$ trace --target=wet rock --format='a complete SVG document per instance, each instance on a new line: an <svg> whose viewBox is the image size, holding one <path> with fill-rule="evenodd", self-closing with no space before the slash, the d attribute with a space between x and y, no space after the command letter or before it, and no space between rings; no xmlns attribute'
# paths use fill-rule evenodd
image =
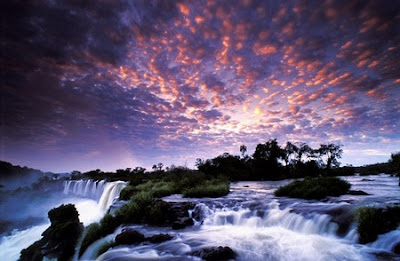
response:
<svg viewBox="0 0 400 261"><path fill-rule="evenodd" d="M115 244L118 245L127 245L138 244L143 242L146 241L145 236L135 230L126 230L116 236L115 240Z"/></svg>
<svg viewBox="0 0 400 261"><path fill-rule="evenodd" d="M344 205L330 209L325 213L331 216L333 222L334 222L338 225L338 229L337 231L338 235L343 236L347 234L350 228L353 223L354 219L353 207L348 205Z"/></svg>
<svg viewBox="0 0 400 261"><path fill-rule="evenodd" d="M365 178L360 181L375 181L373 179L369 179Z"/></svg>
<svg viewBox="0 0 400 261"><path fill-rule="evenodd" d="M167 241L172 239L174 237L168 234L156 234L158 235L154 235L146 239L151 243L159 243Z"/></svg>
<svg viewBox="0 0 400 261"><path fill-rule="evenodd" d="M194 223L192 218L188 217L182 217L184 218L180 218L173 223L172 225L172 229L177 230L182 229L188 226L192 226Z"/></svg>
<svg viewBox="0 0 400 261"><path fill-rule="evenodd" d="M226 246L225 247L219 246L220 247L215 247L205 248L201 250L192 252L192 255L200 257L205 260L209 261L230 260L234 260L237 256L237 254L230 248Z"/></svg>
<svg viewBox="0 0 400 261"><path fill-rule="evenodd" d="M192 218L199 222L204 220L205 216L204 215L203 210L201 205L197 205L194 209L192 213Z"/></svg>
<svg viewBox="0 0 400 261"><path fill-rule="evenodd" d="M48 216L51 222L51 226L42 233L43 238L37 241L27 248L22 250L20 259L21 261L28 260L42 260L43 258L60 260L61 261L70 259L73 255L75 251L75 246L83 230L83 225L79 221L78 213L74 205L70 204L62 205L49 211Z"/></svg>
<svg viewBox="0 0 400 261"><path fill-rule="evenodd" d="M352 195L369 195L369 194L361 190L349 190L347 194Z"/></svg>
<svg viewBox="0 0 400 261"><path fill-rule="evenodd" d="M398 243L394 246L392 251L396 254L400 255L400 242Z"/></svg>

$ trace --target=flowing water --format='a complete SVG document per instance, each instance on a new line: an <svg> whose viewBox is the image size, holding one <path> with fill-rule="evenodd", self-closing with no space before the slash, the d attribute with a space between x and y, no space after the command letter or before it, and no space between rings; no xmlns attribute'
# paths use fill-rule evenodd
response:
<svg viewBox="0 0 400 261"><path fill-rule="evenodd" d="M112 248L96 259L103 260L201 260L197 257L191 256L191 252L207 247L228 246L238 254L237 260L270 260L277 261L286 260L290 261L295 260L339 260L400 260L400 256L391 252L393 247L400 242L400 228L380 236L377 241L366 245L358 244L355 223L347 221L354 209L363 206L381 206L389 203L400 204L400 189L397 178L385 175L362 177L358 176L350 177L342 177L353 185L352 190L362 190L370 194L366 196L345 195L337 198L333 197L323 201L313 201L274 197L273 193L275 189L289 181L241 182L231 183L231 193L224 197L216 199L183 199L177 194L163 199L169 201L192 201L197 204L192 215L201 219L193 226L177 232L169 229L138 225L127 226L135 229L147 236L162 233L168 233L174 236L172 240L157 244L146 243L135 246L120 246ZM82 260L95 260L98 247L107 242L111 241L124 228L119 228L115 233L94 243L82 256Z"/></svg>
<svg viewBox="0 0 400 261"><path fill-rule="evenodd" d="M64 189L50 198L44 198L39 201L35 201L35 204L44 204L47 210L43 213L46 217L48 212L52 207L57 207L62 204L74 204L78 211L80 221L86 226L99 220L106 212L116 198L118 198L120 192L127 183L120 181L112 182L85 180L73 180L69 181L65 181L63 185ZM27 229L14 229L11 233L0 238L0 260L14 261L18 259L20 255L20 251L41 238L41 234L51 225L48 221L43 223L38 224ZM26 211L26 213L19 213L19 215L32 215L31 211Z"/></svg>
<svg viewBox="0 0 400 261"><path fill-rule="evenodd" d="M229 246L238 254L237 260L270 260L275 261L309 260L313 261L348 260L400 260L400 256L391 252L394 246L400 242L400 227L379 237L376 241L366 245L358 244L355 223L347 221L355 209L361 206L383 206L389 204L400 204L400 189L397 178L382 174L377 176L364 176L342 177L352 183L352 190L362 190L370 194L366 196L344 195L340 197L334 197L321 201L278 198L273 195L275 189L291 181L239 182L231 183L230 194L222 198L184 199L179 194L163 198L167 201L192 201L197 205L190 213L196 220L195 225L181 230L175 230L144 225L125 225L106 237L95 242L86 250L80 260L148 260L202 260L189 254L206 247ZM109 183L82 180L78 181L66 181L58 196L64 195L60 203L72 203L76 205L82 222L86 225L99 220L112 203L126 183L122 182ZM16 260L21 250L40 238L40 234L47 228L49 224L41 224L28 229L14 232L10 235L3 237L0 242L0 260ZM147 237L161 233L167 233L173 236L172 240L156 244L145 243L137 245L115 247L98 257L96 255L98 248L106 242L112 241L126 227L136 229Z"/></svg>

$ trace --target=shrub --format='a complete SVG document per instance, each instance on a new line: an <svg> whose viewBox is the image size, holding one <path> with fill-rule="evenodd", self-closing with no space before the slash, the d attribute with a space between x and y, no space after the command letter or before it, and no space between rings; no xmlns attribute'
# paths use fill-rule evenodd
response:
<svg viewBox="0 0 400 261"><path fill-rule="evenodd" d="M152 193L154 197L162 197L177 193L179 192L175 187L173 182L169 182L162 181L155 183L154 183L152 188L150 190Z"/></svg>
<svg viewBox="0 0 400 261"><path fill-rule="evenodd" d="M320 199L324 198L328 196L339 196L343 194L347 193L351 186L348 182L340 179L336 177L318 177L316 178L308 178L301 181L295 181L285 186L278 188L275 192L275 196L285 196L294 198L313 199Z"/></svg>
<svg viewBox="0 0 400 261"><path fill-rule="evenodd" d="M183 192L183 196L186 197L219 197L227 195L229 192L229 183L226 181L218 180L214 180L216 181L206 181L197 185L194 187L186 189Z"/></svg>
<svg viewBox="0 0 400 261"><path fill-rule="evenodd" d="M359 242L363 244L375 241L383 225L383 221L380 216L381 216L382 209L371 207L366 207L358 210L357 215L356 214L358 223L357 227L357 231L359 235Z"/></svg>
<svg viewBox="0 0 400 261"><path fill-rule="evenodd" d="M102 231L100 225L97 223L92 223L94 224L90 224L86 229L84 238L83 238L79 253L80 257L86 249L94 242L102 237Z"/></svg>
<svg viewBox="0 0 400 261"><path fill-rule="evenodd" d="M398 206L393 207L389 206L387 208L365 207L358 209L356 213L357 220L358 224L357 227L357 231L359 235L359 242L363 244L375 241L379 234L387 233L392 230L397 228L400 223L400 207Z"/></svg>
<svg viewBox="0 0 400 261"><path fill-rule="evenodd" d="M166 220L170 218L170 211L168 203L165 202L161 200L156 200L153 204L149 209L147 216L148 223L156 225L160 225L164 223L165 223Z"/></svg>
<svg viewBox="0 0 400 261"><path fill-rule="evenodd" d="M112 241L107 241L109 242L104 242L98 249L97 253L97 257L108 251L111 247L115 246L115 243Z"/></svg>
<svg viewBox="0 0 400 261"><path fill-rule="evenodd" d="M138 190L135 186L129 185L127 186L121 190L119 198L121 200L129 200Z"/></svg>

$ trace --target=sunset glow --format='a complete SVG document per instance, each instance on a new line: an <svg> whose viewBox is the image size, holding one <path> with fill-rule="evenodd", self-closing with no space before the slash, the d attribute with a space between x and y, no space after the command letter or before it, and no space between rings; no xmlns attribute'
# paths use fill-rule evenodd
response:
<svg viewBox="0 0 400 261"><path fill-rule="evenodd" d="M342 144L344 151L342 163L360 165L388 160L391 152L400 151L400 1L161 1L154 1L64 1L34 1L27 3L11 2L3 5L6 11L4 41L1 107L1 160L53 171L88 170L98 168L109 170L137 166L148 167L156 163L194 166L195 158L209 158L225 152L239 154L239 145L246 144L252 153L256 144L275 137L282 144L289 140L293 142L305 142L313 146L328 142Z"/></svg>

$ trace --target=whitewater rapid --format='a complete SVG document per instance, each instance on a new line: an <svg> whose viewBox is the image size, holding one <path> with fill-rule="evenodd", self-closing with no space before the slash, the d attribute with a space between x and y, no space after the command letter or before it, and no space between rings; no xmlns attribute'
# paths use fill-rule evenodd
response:
<svg viewBox="0 0 400 261"><path fill-rule="evenodd" d="M380 236L377 241L364 245L359 244L355 224L351 223L347 226L338 224L341 219L360 206L382 205L388 203L400 203L400 190L397 184L397 179L388 175L367 177L344 177L353 185L353 189L357 190L361 189L371 194L367 196L346 195L322 201L313 201L283 198L277 198L272 194L278 187L290 181L241 182L231 183L231 193L224 197L216 199L184 199L177 195L166 197L165 201L193 201L197 207L190 213L198 219L195 226L179 231L174 231L170 229L138 225L126 225L125 228L132 228L148 236L160 233L167 233L173 236L172 240L157 244L146 243L137 245L115 247L98 257L98 260L201 260L189 254L207 247L228 246L238 254L237 260L247 261L252 260L285 261L302 260L319 261L346 260L350 261L371 260L399 260L400 256L391 252L394 245L400 242L400 228ZM123 228L119 228L111 235L99 240L89 247L81 260L94 260L99 246L106 242L112 241Z"/></svg>

